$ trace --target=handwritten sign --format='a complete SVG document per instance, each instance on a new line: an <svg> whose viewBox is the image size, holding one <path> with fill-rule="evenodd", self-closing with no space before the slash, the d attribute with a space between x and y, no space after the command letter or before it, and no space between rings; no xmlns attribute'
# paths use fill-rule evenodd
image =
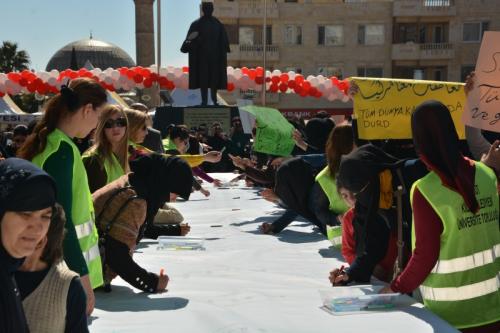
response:
<svg viewBox="0 0 500 333"><path fill-rule="evenodd" d="M470 126L492 131L500 132L500 32L485 32L482 43L475 71L476 75L475 80L474 89L469 93L467 103L467 109L464 113L463 119L464 123Z"/></svg>
<svg viewBox="0 0 500 333"><path fill-rule="evenodd" d="M354 97L354 115L357 120L359 137L366 140L385 139L412 139L411 124L411 114L420 103L430 100L438 100L447 106L450 111L460 138L465 138L465 130L461 119L465 107L466 101L464 90L464 84L460 83L429 81L411 80L360 78L351 78L359 86L359 91Z"/></svg>
<svg viewBox="0 0 500 333"><path fill-rule="evenodd" d="M239 109L254 115L256 119L256 135L254 145L253 147L255 151L280 156L289 156L294 148L295 144L292 138L293 127L277 109L261 107L251 105L249 106L245 106Z"/></svg>

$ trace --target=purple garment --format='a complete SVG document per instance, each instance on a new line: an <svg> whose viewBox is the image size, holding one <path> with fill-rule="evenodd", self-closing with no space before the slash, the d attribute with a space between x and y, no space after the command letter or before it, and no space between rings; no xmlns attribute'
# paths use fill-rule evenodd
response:
<svg viewBox="0 0 500 333"><path fill-rule="evenodd" d="M214 179L211 177L199 167L193 167L192 170L193 174L210 183L213 183Z"/></svg>

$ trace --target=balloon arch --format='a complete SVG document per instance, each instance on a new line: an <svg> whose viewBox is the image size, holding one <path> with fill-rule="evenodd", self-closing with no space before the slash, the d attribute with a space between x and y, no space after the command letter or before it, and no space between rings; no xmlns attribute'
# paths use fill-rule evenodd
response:
<svg viewBox="0 0 500 333"><path fill-rule="evenodd" d="M110 68L103 70L97 68L89 70L84 68L76 71L68 69L60 72L55 69L49 72L41 71L34 72L26 70L20 72L0 73L0 98L7 94L14 95L24 93L35 93L42 95L58 92L62 85L73 79L84 77L96 79L105 89L112 91L120 90L127 91L137 88L148 88L157 82L161 88L171 90L175 88L188 89L189 75L189 67L180 68L168 67L158 69L154 65L150 67L134 67L128 68L124 67L116 69ZM312 76L305 77L294 72L267 71L264 81L264 71L262 67L252 68L237 68L227 67L228 79L227 91L231 92L237 89L244 91L249 90L262 91L265 82L266 91L270 93L293 93L303 97L325 98L330 101L339 100L346 100L349 84L347 80L340 80L336 77Z"/></svg>

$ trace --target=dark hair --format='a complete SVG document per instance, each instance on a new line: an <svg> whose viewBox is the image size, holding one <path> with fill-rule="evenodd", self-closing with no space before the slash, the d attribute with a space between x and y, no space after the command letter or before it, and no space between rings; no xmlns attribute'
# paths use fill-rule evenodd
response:
<svg viewBox="0 0 500 333"><path fill-rule="evenodd" d="M50 224L46 237L47 237L47 242L44 249L40 259L46 263L50 265L57 263L63 256L63 241L65 234L65 228L64 228L66 220L64 210L61 205L57 204L54 207Z"/></svg>
<svg viewBox="0 0 500 333"><path fill-rule="evenodd" d="M107 99L106 91L99 83L92 79L88 78L79 78L72 81L68 87L63 86L60 93L51 98L45 107L44 117L38 123L33 132L27 139L25 143L21 148L19 154L20 157L30 161L45 149L47 142L47 136L55 130L60 120L68 115L73 113L85 105L90 104L96 108L106 103Z"/></svg>
<svg viewBox="0 0 500 333"><path fill-rule="evenodd" d="M13 133L13 137L20 135L24 136L28 136L29 132L28 131L28 127L25 125L18 125L14 128Z"/></svg>
<svg viewBox="0 0 500 333"><path fill-rule="evenodd" d="M169 128L168 133L169 139L173 141L174 139L179 138L182 140L185 140L189 138L189 133L186 127L177 125Z"/></svg>
<svg viewBox="0 0 500 333"><path fill-rule="evenodd" d="M339 169L342 155L349 154L353 149L354 143L354 139L352 130L352 126L348 124L342 124L335 127L330 133L328 140L326 144L326 155L330 174L333 178L336 175Z"/></svg>

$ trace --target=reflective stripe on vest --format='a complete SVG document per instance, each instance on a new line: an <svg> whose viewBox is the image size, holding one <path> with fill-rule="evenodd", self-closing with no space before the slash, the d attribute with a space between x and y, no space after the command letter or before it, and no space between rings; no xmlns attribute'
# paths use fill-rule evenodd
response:
<svg viewBox="0 0 500 333"><path fill-rule="evenodd" d="M421 286L420 291L424 299L432 301L461 301L468 300L490 294L498 293L500 286L500 272L496 277L476 283L464 286L453 288L449 287L439 288L434 288L426 286Z"/></svg>
<svg viewBox="0 0 500 333"><path fill-rule="evenodd" d="M78 239L81 239L85 237L89 236L93 234L94 226L94 222L91 220L81 224L77 225L76 224L75 229L77 236Z"/></svg>
<svg viewBox="0 0 500 333"><path fill-rule="evenodd" d="M79 150L70 138L58 129L56 129L47 136L47 143L43 152L33 158L32 162L43 169L45 163L49 157L59 150L61 143L66 142L73 150L72 191L71 219L75 228L82 253L87 263L91 285L94 289L103 284L102 264L100 259L99 252L93 249L98 246L98 241L99 237L94 222L94 211L92 199L89 188L86 171Z"/></svg>
<svg viewBox="0 0 500 333"><path fill-rule="evenodd" d="M98 245L94 245L91 249L82 253L87 264L91 263L91 262L97 258L100 258L100 254L99 247Z"/></svg>
<svg viewBox="0 0 500 333"><path fill-rule="evenodd" d="M493 248L478 252L468 256L447 260L438 260L434 268L430 273L440 274L444 274L460 272L472 269L493 263L498 258L500 258L500 244L496 244Z"/></svg>
<svg viewBox="0 0 500 333"><path fill-rule="evenodd" d="M335 179L330 175L329 167L327 166L317 175L315 179L320 185L323 191L327 197L329 201L329 209L336 214L344 214L349 208L340 195L337 190L337 187L335 183Z"/></svg>

